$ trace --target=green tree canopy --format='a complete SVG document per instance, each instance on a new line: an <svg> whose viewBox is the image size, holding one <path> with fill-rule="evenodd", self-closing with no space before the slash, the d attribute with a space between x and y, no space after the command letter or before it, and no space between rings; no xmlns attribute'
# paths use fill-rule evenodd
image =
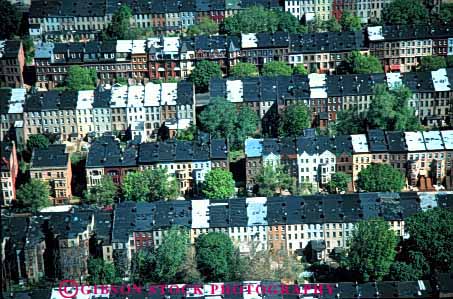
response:
<svg viewBox="0 0 453 299"><path fill-rule="evenodd" d="M419 70L422 71L435 71L442 68L446 68L447 66L445 57L441 56L425 56L421 58L421 61L419 66Z"/></svg>
<svg viewBox="0 0 453 299"><path fill-rule="evenodd" d="M351 182L351 176L343 172L337 172L333 174L332 173L330 181L328 182L327 187L330 193L335 193L347 191L349 182Z"/></svg>
<svg viewBox="0 0 453 299"><path fill-rule="evenodd" d="M29 151L31 151L36 148L39 149L47 149L50 143L49 139L47 136L40 134L33 134L35 135L30 135L27 141L27 147Z"/></svg>
<svg viewBox="0 0 453 299"><path fill-rule="evenodd" d="M282 191L291 189L294 184L294 179L280 166L265 165L258 174L256 179L258 190L258 195L261 196L269 197L273 196L277 194L281 194Z"/></svg>
<svg viewBox="0 0 453 299"><path fill-rule="evenodd" d="M106 29L103 31L101 36L103 40L124 40L137 39L143 35L143 32L137 28L132 28L131 24L132 18L132 9L126 4L124 4L113 14L111 22Z"/></svg>
<svg viewBox="0 0 453 299"><path fill-rule="evenodd" d="M361 21L360 17L354 15L349 12L345 12L344 11L340 20L341 28L342 26L343 31L361 31L362 29Z"/></svg>
<svg viewBox="0 0 453 299"><path fill-rule="evenodd" d="M342 30L342 26L335 18L331 18L327 20L323 22L324 23L320 26L326 31L331 32L341 32Z"/></svg>
<svg viewBox="0 0 453 299"><path fill-rule="evenodd" d="M205 277L206 281L214 282L229 281L233 279L235 268L234 270L235 249L231 240L226 234L219 232L211 232L209 233L200 235L195 242L196 254L196 258L199 272Z"/></svg>
<svg viewBox="0 0 453 299"><path fill-rule="evenodd" d="M156 254L155 274L157 278L158 282L176 282L186 260L189 249L189 236L187 231L174 227L165 233L162 242L157 249Z"/></svg>
<svg viewBox="0 0 453 299"><path fill-rule="evenodd" d="M303 64L300 64L296 65L293 69L293 74L298 75L308 75L308 71Z"/></svg>
<svg viewBox="0 0 453 299"><path fill-rule="evenodd" d="M354 109L342 110L337 113L337 118L335 124L335 131L339 134L343 135L364 133L366 130L366 117L363 116L363 114L358 112L357 108L352 108Z"/></svg>
<svg viewBox="0 0 453 299"><path fill-rule="evenodd" d="M387 222L381 219L375 219L359 222L356 226L351 241L350 246L347 251L347 256L345 260L346 265L349 269L358 273L361 281L378 281L383 279L388 273L396 255L396 251L397 239L395 233L390 228Z"/></svg>
<svg viewBox="0 0 453 299"><path fill-rule="evenodd" d="M114 264L105 261L101 258L95 258L89 257L87 265L89 276L88 280L90 284L95 284L99 285L100 284L105 285L114 283L116 280L116 272Z"/></svg>
<svg viewBox="0 0 453 299"><path fill-rule="evenodd" d="M412 98L412 93L408 88L403 85L389 91L386 85L380 84L375 86L373 93L373 96L369 110L366 116L366 122L370 128L378 128L391 131L396 130L402 131L406 130L411 131L419 130L421 126L419 121L415 114L413 108L409 107L408 101Z"/></svg>
<svg viewBox="0 0 453 299"><path fill-rule="evenodd" d="M4 0L0 0L0 39L9 39L13 38L13 36L18 34L19 32L21 20L21 15L17 9L10 1Z"/></svg>
<svg viewBox="0 0 453 299"><path fill-rule="evenodd" d="M409 251L407 255L407 261L395 261L390 268L389 277L390 280L399 281L414 281L419 280L425 277L429 274L430 268L426 259L423 254L419 252ZM403 246L403 250L407 250Z"/></svg>
<svg viewBox="0 0 453 299"><path fill-rule="evenodd" d="M201 112L199 118L201 126L206 132L210 133L213 138L227 138L232 144L234 146L242 145L244 140L249 136L256 132L258 124L258 117L255 112L248 107L243 107L238 111L233 103L230 102L223 98L218 97L212 99L205 109ZM220 119L219 115L223 115Z"/></svg>
<svg viewBox="0 0 453 299"><path fill-rule="evenodd" d="M254 6L240 11L240 12L224 19L224 30L229 34L246 33L269 32L284 31L293 33L302 31L303 29L298 19L288 12L277 10L273 10L267 9L261 6Z"/></svg>
<svg viewBox="0 0 453 299"><path fill-rule="evenodd" d="M207 17L203 17L198 24L191 25L187 30L187 34L191 36L206 35L212 35L218 33L219 29L219 28L218 24L214 22L211 18Z"/></svg>
<svg viewBox="0 0 453 299"><path fill-rule="evenodd" d="M176 137L179 140L192 141L194 140L196 135L197 135L197 129L195 125L192 125L186 129L178 131Z"/></svg>
<svg viewBox="0 0 453 299"><path fill-rule="evenodd" d="M357 185L359 189L368 192L400 192L404 188L405 184L405 179L402 173L398 170L387 164L374 164L374 163L361 170L358 176Z"/></svg>
<svg viewBox="0 0 453 299"><path fill-rule="evenodd" d="M189 79L193 82L198 92L207 92L211 78L218 78L222 77L222 72L219 65L217 63L206 60L202 60L195 65L195 67L190 75Z"/></svg>
<svg viewBox="0 0 453 299"><path fill-rule="evenodd" d="M453 237L453 212L447 209L441 208L436 208L424 212L418 213L408 218L405 224L405 229L408 233L410 237L407 250L421 253L429 266L431 277L434 273L445 272L449 272L453 271L453 250L451 250ZM414 267L414 258L407 259L414 268L423 269L423 261L419 261Z"/></svg>
<svg viewBox="0 0 453 299"><path fill-rule="evenodd" d="M407 0L394 0L385 6L383 12L383 20L388 24L394 25L401 24L401 25L408 24L424 24L428 22L429 18L429 12L423 4L421 0L405 1Z"/></svg>
<svg viewBox="0 0 453 299"><path fill-rule="evenodd" d="M449 55L444 59L446 60L446 64L448 68L453 68L453 55Z"/></svg>
<svg viewBox="0 0 453 299"><path fill-rule="evenodd" d="M262 72L264 76L288 76L292 75L292 70L290 66L286 63L282 61L271 61L264 64Z"/></svg>
<svg viewBox="0 0 453 299"><path fill-rule="evenodd" d="M16 198L20 207L22 207L31 212L36 212L41 209L50 206L51 202L49 198L50 194L48 185L46 182L36 179L31 179L31 181L21 186L17 191Z"/></svg>
<svg viewBox="0 0 453 299"><path fill-rule="evenodd" d="M439 19L444 22L447 23L452 22L453 20L453 3L442 3L439 15Z"/></svg>
<svg viewBox="0 0 453 299"><path fill-rule="evenodd" d="M309 128L311 123L311 114L309 109L304 103L298 103L287 106L285 110L282 113L279 124L279 132L280 136L285 136L296 137L302 134L304 129Z"/></svg>
<svg viewBox="0 0 453 299"><path fill-rule="evenodd" d="M209 199L226 199L232 197L235 193L235 182L233 178L232 173L228 171L223 169L218 168L210 170L206 175L202 191L205 196Z"/></svg>
<svg viewBox="0 0 453 299"><path fill-rule="evenodd" d="M246 62L239 62L231 68L230 73L231 76L240 78L249 77L255 77L259 75L257 68L254 64Z"/></svg>
<svg viewBox="0 0 453 299"><path fill-rule="evenodd" d="M104 175L98 184L90 189L86 197L89 203L94 203L100 206L112 205L116 196L117 191L117 187L110 176Z"/></svg>
<svg viewBox="0 0 453 299"><path fill-rule="evenodd" d="M354 51L349 55L348 55L345 61L345 68L347 73L360 74L364 74L383 73L383 68L381 63L377 57L370 55L363 55L358 51Z"/></svg>
<svg viewBox="0 0 453 299"><path fill-rule="evenodd" d="M69 90L77 91L84 90L93 90L96 86L97 77L96 70L92 68L83 68L80 66L76 65L74 66L70 66L68 70L66 81L66 85Z"/></svg>
<svg viewBox="0 0 453 299"><path fill-rule="evenodd" d="M179 183L175 178L167 173L166 169L162 168L158 168L154 169L148 169L142 172L132 172L127 174L123 181L122 190L126 200L137 201L148 201L150 202L160 200L172 200L178 198L179 194Z"/></svg>

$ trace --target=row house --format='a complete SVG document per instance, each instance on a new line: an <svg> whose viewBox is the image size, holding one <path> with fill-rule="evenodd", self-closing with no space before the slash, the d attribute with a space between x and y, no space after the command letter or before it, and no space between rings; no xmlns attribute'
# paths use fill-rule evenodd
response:
<svg viewBox="0 0 453 299"><path fill-rule="evenodd" d="M72 207L70 211L58 212L42 212L40 215L43 222L44 230L48 235L48 241L53 247L49 257L55 261L53 268L56 273L56 278L65 279L85 280L88 276L88 260L90 256L90 248L89 243L93 233L93 229L95 225L95 219L93 211L83 211Z"/></svg>
<svg viewBox="0 0 453 299"><path fill-rule="evenodd" d="M288 62L289 60L288 56L290 51L289 49L290 39L289 33L285 32L276 32L272 33L253 33L241 34L241 55L244 61L255 64L260 70L264 64L273 61L279 61Z"/></svg>
<svg viewBox="0 0 453 299"><path fill-rule="evenodd" d="M136 1L128 0L121 3L129 6L132 12L131 27L147 30L152 28L153 32L160 34L185 32L189 26L197 24L204 18L208 18L217 23L221 23L225 17L232 15L245 8L259 5L268 8L280 8L279 2L275 0L245 0L241 1L221 0L192 0L178 1L166 0ZM93 40L110 24L112 17L119 7L118 2L111 0L107 1L93 0L86 3L80 3L76 1L61 1L37 3L32 2L28 19L34 30L48 39L60 39L66 41L71 41L76 39L85 40Z"/></svg>
<svg viewBox="0 0 453 299"><path fill-rule="evenodd" d="M17 144L22 144L23 140L23 128L24 124L23 120L24 112L24 105L26 94L26 89L22 88L14 88L12 89L0 89L0 140L15 140Z"/></svg>
<svg viewBox="0 0 453 299"><path fill-rule="evenodd" d="M434 206L442 206L437 202L452 201L451 193L442 198L434 195L434 199L412 192L406 193L366 193L342 195L321 195L308 196L239 198L217 201L207 200L175 201L144 203L125 202L118 205L114 212L114 234L120 237L122 243L128 247L129 256L139 250L159 247L166 232L174 225L189 229L191 243L195 242L198 236L211 232L222 232L229 236L242 254L248 254L258 251L269 250L273 253L286 252L300 257L304 256L312 260L329 260L339 251L347 248L357 222L383 217L388 223L390 228L400 239L408 237L405 227L405 219L421 211L427 199Z"/></svg>
<svg viewBox="0 0 453 299"><path fill-rule="evenodd" d="M23 73L25 65L25 58L23 46L21 41L2 40L4 41L0 41L0 87L5 87L20 88L24 87L24 82Z"/></svg>
<svg viewBox="0 0 453 299"><path fill-rule="evenodd" d="M212 140L207 143L178 141L174 142L160 142L144 143L140 145L138 153L138 167L142 170L149 168L159 168L164 169L178 180L181 194L199 191L207 173L212 169L219 168L228 169L226 143L221 140Z"/></svg>
<svg viewBox="0 0 453 299"><path fill-rule="evenodd" d="M69 155L66 151L66 146L64 145L49 145L49 147L45 149L34 149L32 154L30 166L30 177L33 179L37 179L43 181L48 184L50 193L50 199L54 205L66 203L70 201L72 196L71 182L72 174L71 162L69 158Z"/></svg>
<svg viewBox="0 0 453 299"><path fill-rule="evenodd" d="M19 163L17 157L16 146L14 142L1 141L0 144L0 175L1 199L2 205L9 206L16 198L16 181L19 171Z"/></svg>
<svg viewBox="0 0 453 299"><path fill-rule="evenodd" d="M343 109L348 110L354 109L359 113L365 113L370 107L376 85L387 85L388 89L392 90L400 86L405 86L411 90L413 95L408 104L424 125L441 127L445 126L450 122L452 110L451 104L453 75L453 69L448 68L429 72L418 72L400 73L329 75L312 73L307 76L295 75L287 77L280 76L272 77L217 79L212 79L209 87L210 97L221 97L239 106L246 105L256 112L261 121L260 128L265 134L276 135L276 130L275 126L278 114L288 105L299 102L307 105L312 113L312 126L324 128L331 122L336 120L337 113Z"/></svg>
<svg viewBox="0 0 453 299"><path fill-rule="evenodd" d="M91 143L89 152L87 156L85 167L86 171L87 185L88 189L99 184L103 176L109 176L115 184L120 186L125 176L130 172L136 171L138 169L137 160L138 149L133 146L122 146L119 139L118 139L113 136L101 136Z"/></svg>
<svg viewBox="0 0 453 299"><path fill-rule="evenodd" d="M391 26L373 26L367 28L367 38L369 42L369 53L379 58L386 72L392 72L396 71L405 72L414 71L418 66L422 57L436 55L445 57L448 53L448 43L452 36L451 27L450 23L436 26L413 25L403 26L399 25Z"/></svg>
<svg viewBox="0 0 453 299"><path fill-rule="evenodd" d="M300 19L310 20L316 17L323 21L329 20L333 14L334 2L336 1L330 0L284 0L284 10L290 13L294 16Z"/></svg>

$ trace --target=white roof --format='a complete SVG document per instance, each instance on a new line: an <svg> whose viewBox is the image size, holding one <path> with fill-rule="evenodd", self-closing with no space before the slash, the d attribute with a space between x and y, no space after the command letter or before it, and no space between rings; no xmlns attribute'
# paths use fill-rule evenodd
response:
<svg viewBox="0 0 453 299"><path fill-rule="evenodd" d="M144 86L140 85L133 85L128 87L128 96L127 107L143 107L144 103L145 94L144 91Z"/></svg>
<svg viewBox="0 0 453 299"><path fill-rule="evenodd" d="M420 132L405 132L405 138L408 149L409 152L420 151L425 151L426 149L423 137L423 134Z"/></svg>
<svg viewBox="0 0 453 299"><path fill-rule="evenodd" d="M193 201L192 202L192 228L209 228L209 207L210 201L208 200L195 200Z"/></svg>
<svg viewBox="0 0 453 299"><path fill-rule="evenodd" d="M145 54L146 52L146 40L133 40L132 47L132 54Z"/></svg>
<svg viewBox="0 0 453 299"><path fill-rule="evenodd" d="M448 150L453 150L453 130L444 130L446 131L441 131L441 134L445 148Z"/></svg>
<svg viewBox="0 0 453 299"><path fill-rule="evenodd" d="M443 141L441 135L439 131L430 131L426 132L423 132L423 135L425 143L427 150L443 150L444 148Z"/></svg>
<svg viewBox="0 0 453 299"><path fill-rule="evenodd" d="M72 208L74 206L70 205L61 205L59 206L52 206L44 208L39 211L42 213L46 213L63 212L69 212Z"/></svg>
<svg viewBox="0 0 453 299"><path fill-rule="evenodd" d="M153 47L152 46L156 48L159 47L160 39L161 38L155 37L151 38L148 38L147 41L147 47L149 48Z"/></svg>
<svg viewBox="0 0 453 299"><path fill-rule="evenodd" d="M183 119L179 119L176 121L166 121L165 124L169 129L174 130L183 130L187 129L191 126L192 122L192 119L188 118L181 118Z"/></svg>
<svg viewBox="0 0 453 299"><path fill-rule="evenodd" d="M368 37L370 41L375 41L384 40L383 29L383 27L381 26L372 26L374 27L367 27Z"/></svg>
<svg viewBox="0 0 453 299"><path fill-rule="evenodd" d="M25 102L26 89L22 88L13 88L15 89L11 89L11 96L9 100L9 106L8 113L12 114L23 113L23 105Z"/></svg>
<svg viewBox="0 0 453 299"><path fill-rule="evenodd" d="M432 71L431 73L435 91L449 91L451 90L451 86L448 77L447 72L445 68L436 71Z"/></svg>
<svg viewBox="0 0 453 299"><path fill-rule="evenodd" d="M92 90L84 90L78 92L78 96L76 109L92 109L92 106L94 98L94 91Z"/></svg>
<svg viewBox="0 0 453 299"><path fill-rule="evenodd" d="M387 83L389 89L394 89L402 85L402 78L401 73L397 72L393 73L386 73L386 77Z"/></svg>
<svg viewBox="0 0 453 299"><path fill-rule="evenodd" d="M132 40L117 40L116 46L116 50L117 54L118 52L122 53L127 52L132 52Z"/></svg>
<svg viewBox="0 0 453 299"><path fill-rule="evenodd" d="M365 153L369 152L369 149L366 136L365 134L358 134L354 135L351 135L351 140L353 148L354 153Z"/></svg>
<svg viewBox="0 0 453 299"><path fill-rule="evenodd" d="M308 75L309 80L310 92L310 98L327 98L327 93L326 80L327 76L324 74L319 74L313 73Z"/></svg>
<svg viewBox="0 0 453 299"><path fill-rule="evenodd" d="M18 120L14 122L14 127L17 128L23 128L23 120Z"/></svg>
<svg viewBox="0 0 453 299"><path fill-rule="evenodd" d="M155 84L151 82L150 82L145 85L145 101L144 106L149 106L147 107L153 106L155 107L161 105L159 104L160 96L160 91L161 85L159 84Z"/></svg>
<svg viewBox="0 0 453 299"><path fill-rule="evenodd" d="M164 51L165 53L172 52L179 52L179 47L180 41L179 37L164 37L164 46L163 44Z"/></svg>
<svg viewBox="0 0 453 299"><path fill-rule="evenodd" d="M241 34L241 47L244 48L256 48L257 46L257 38L255 33L250 33L246 34Z"/></svg>
<svg viewBox="0 0 453 299"><path fill-rule="evenodd" d="M161 95L161 105L166 105L164 104L171 105L176 105L177 91L177 83L162 83L161 86L162 90Z"/></svg>
<svg viewBox="0 0 453 299"><path fill-rule="evenodd" d="M116 84L112 86L111 108L115 108L126 107L126 102L128 95L128 88L127 86L123 86L119 84Z"/></svg>
<svg viewBox="0 0 453 299"><path fill-rule="evenodd" d="M243 84L242 80L227 80L226 83L227 96L227 100L231 102L243 102Z"/></svg>

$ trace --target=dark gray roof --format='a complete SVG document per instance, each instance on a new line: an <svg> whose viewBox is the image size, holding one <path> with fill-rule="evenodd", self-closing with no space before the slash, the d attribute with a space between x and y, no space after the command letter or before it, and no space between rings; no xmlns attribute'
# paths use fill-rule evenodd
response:
<svg viewBox="0 0 453 299"><path fill-rule="evenodd" d="M111 243L112 230L113 224L113 212L111 211L96 211L94 215L94 232L96 236L96 239L102 241L103 245L107 245Z"/></svg>
<svg viewBox="0 0 453 299"><path fill-rule="evenodd" d="M129 236L131 232L135 230L135 225L136 202L123 202L116 205L114 212L114 216L112 232L112 242L117 242L124 243L128 242Z"/></svg>
<svg viewBox="0 0 453 299"><path fill-rule="evenodd" d="M404 132L386 132L388 144L388 148L390 153L395 152L407 152L407 145L405 141L405 137Z"/></svg>
<svg viewBox="0 0 453 299"><path fill-rule="evenodd" d="M29 112L37 112L53 110L75 110L77 103L77 91L60 91L52 90L45 92L39 92L32 94L27 97L25 102L24 111Z"/></svg>
<svg viewBox="0 0 453 299"><path fill-rule="evenodd" d="M431 72L413 72L409 73L402 73L402 83L407 87L413 92L415 93L422 92L431 92L435 91L434 86L432 79Z"/></svg>
<svg viewBox="0 0 453 299"><path fill-rule="evenodd" d="M367 133L370 152L374 153L375 152L387 152L388 150L388 146L385 134L383 130L379 129L369 129Z"/></svg>
<svg viewBox="0 0 453 299"><path fill-rule="evenodd" d="M158 211L155 216L155 226L158 228L167 228L176 225L176 226L191 227L192 220L191 217L191 201L160 201L156 203L156 211Z"/></svg>
<svg viewBox="0 0 453 299"><path fill-rule="evenodd" d="M280 31L279 32L271 33L265 32L256 34L257 43L257 47L260 48L288 48L290 43L289 34L290 33Z"/></svg>
<svg viewBox="0 0 453 299"><path fill-rule="evenodd" d="M327 76L327 93L330 98L332 96L337 97L344 96L365 95L369 95L373 94L373 90L376 85L385 83L385 74L373 74L369 75L363 74L356 74L352 75L337 75Z"/></svg>
<svg viewBox="0 0 453 299"><path fill-rule="evenodd" d="M364 34L361 32L325 32L321 33L297 34L290 34L290 52L310 53L337 52L360 50L365 48Z"/></svg>
<svg viewBox="0 0 453 299"><path fill-rule="evenodd" d="M46 149L41 149L35 148L33 151L31 161L31 166L30 164L31 169L38 168L66 168L68 164L69 160L69 154L65 153L66 149L66 145L51 145Z"/></svg>
<svg viewBox="0 0 453 299"><path fill-rule="evenodd" d="M8 40L6 41L5 42L2 50L2 54L0 57L1 58L11 59L14 58L18 58L19 52L21 48L21 41L16 41Z"/></svg>
<svg viewBox="0 0 453 299"><path fill-rule="evenodd" d="M348 135L341 135L335 137L335 150L337 155L340 155L344 153L352 154L353 149L352 144L351 137Z"/></svg>
<svg viewBox="0 0 453 299"><path fill-rule="evenodd" d="M86 163L86 168L113 167L132 167L137 166L137 148L133 146L129 146L123 149L121 148L120 141L113 136L102 136L94 141L91 145L87 158Z"/></svg>
<svg viewBox="0 0 453 299"><path fill-rule="evenodd" d="M193 83L192 83L188 81L182 81L178 83L177 88L177 97L176 101L178 105L193 105L194 103L194 88Z"/></svg>
<svg viewBox="0 0 453 299"><path fill-rule="evenodd" d="M222 139L214 139L210 141L211 145L211 159L219 159L223 160L227 159L228 153L228 149L226 143L226 141Z"/></svg>
<svg viewBox="0 0 453 299"><path fill-rule="evenodd" d="M385 39L389 41L396 40L400 41L403 40L425 39L442 38L447 38L452 36L452 30L453 24L443 24L439 23L434 26L427 25L405 25L383 26L383 35Z"/></svg>
<svg viewBox="0 0 453 299"><path fill-rule="evenodd" d="M301 137L297 139L297 149L298 153L306 152L311 155L318 153L323 153L324 151L328 151L335 152L335 141L333 138L326 136L317 136L315 137Z"/></svg>
<svg viewBox="0 0 453 299"><path fill-rule="evenodd" d="M105 2L101 0L78 1L72 0L48 0L46 1L32 1L30 11L30 17L35 18L61 16L59 17L72 16L84 17L89 16L105 16Z"/></svg>

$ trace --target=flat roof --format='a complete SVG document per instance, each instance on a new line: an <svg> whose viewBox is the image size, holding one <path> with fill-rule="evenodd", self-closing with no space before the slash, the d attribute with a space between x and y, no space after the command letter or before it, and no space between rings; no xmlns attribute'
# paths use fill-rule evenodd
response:
<svg viewBox="0 0 453 299"><path fill-rule="evenodd" d="M451 89L451 84L450 84L446 69L444 68L434 71L432 71L431 74L434 86L435 91L450 91Z"/></svg>
<svg viewBox="0 0 453 299"><path fill-rule="evenodd" d="M209 228L209 207L210 201L208 200L192 200L192 228Z"/></svg>
<svg viewBox="0 0 453 299"><path fill-rule="evenodd" d="M366 135L364 134L357 134L355 135L351 135L351 141L353 148L353 152L356 153L365 153L369 152L369 148Z"/></svg>
<svg viewBox="0 0 453 299"><path fill-rule="evenodd" d="M444 148L443 140L439 131L426 131L428 132L423 132L423 135L425 143L427 150L443 150Z"/></svg>
<svg viewBox="0 0 453 299"><path fill-rule="evenodd" d="M253 198L248 198L246 199L247 211L248 221L247 226L267 225L267 198L265 197L255 197Z"/></svg>
<svg viewBox="0 0 453 299"><path fill-rule="evenodd" d="M453 150L453 130L445 130L440 132L443 140L444 145L447 150Z"/></svg>
<svg viewBox="0 0 453 299"><path fill-rule="evenodd" d="M263 139L261 139L247 138L245 141L245 153L246 157L252 158L256 157L260 157L262 156L263 146L262 141L263 143Z"/></svg>
<svg viewBox="0 0 453 299"><path fill-rule="evenodd" d="M409 152L420 151L425 151L426 149L422 132L405 132L405 138L408 149Z"/></svg>
<svg viewBox="0 0 453 299"><path fill-rule="evenodd" d="M242 80L227 80L226 83L227 97L228 101L235 103L239 102L243 102L243 84Z"/></svg>

